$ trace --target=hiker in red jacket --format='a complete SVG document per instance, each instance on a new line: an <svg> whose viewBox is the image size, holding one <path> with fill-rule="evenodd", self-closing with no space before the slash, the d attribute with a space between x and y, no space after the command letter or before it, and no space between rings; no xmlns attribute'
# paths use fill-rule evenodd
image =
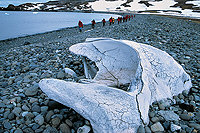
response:
<svg viewBox="0 0 200 133"><path fill-rule="evenodd" d="M78 27L79 25L79 31L82 32L83 24L79 19Z"/></svg>
<svg viewBox="0 0 200 133"><path fill-rule="evenodd" d="M106 22L104 18L102 21L104 27Z"/></svg>
<svg viewBox="0 0 200 133"><path fill-rule="evenodd" d="M119 24L121 20L119 16L117 20L118 21L118 25Z"/></svg>
<svg viewBox="0 0 200 133"><path fill-rule="evenodd" d="M92 27L94 30L94 27L96 23L94 19L90 22L92 22Z"/></svg>
<svg viewBox="0 0 200 133"><path fill-rule="evenodd" d="M113 24L113 20L112 16L109 20L111 26L112 22Z"/></svg>

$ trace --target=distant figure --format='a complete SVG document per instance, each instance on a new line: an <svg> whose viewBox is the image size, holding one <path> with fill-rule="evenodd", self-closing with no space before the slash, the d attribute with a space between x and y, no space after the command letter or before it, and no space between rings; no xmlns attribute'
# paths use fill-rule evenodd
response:
<svg viewBox="0 0 200 133"><path fill-rule="evenodd" d="M113 21L112 23L114 24L115 19L113 18L112 22Z"/></svg>
<svg viewBox="0 0 200 133"><path fill-rule="evenodd" d="M133 15L131 15L132 20L133 19Z"/></svg>
<svg viewBox="0 0 200 133"><path fill-rule="evenodd" d="M94 30L94 27L96 23L94 19L90 22L92 22L92 27Z"/></svg>
<svg viewBox="0 0 200 133"><path fill-rule="evenodd" d="M82 32L83 24L79 19L78 27L79 25L79 31Z"/></svg>
<svg viewBox="0 0 200 133"><path fill-rule="evenodd" d="M118 25L119 24L121 20L119 16L117 20L118 21Z"/></svg>
<svg viewBox="0 0 200 133"><path fill-rule="evenodd" d="M104 18L102 21L104 27L106 22Z"/></svg>
<svg viewBox="0 0 200 133"><path fill-rule="evenodd" d="M113 21L113 20L112 16L109 20L110 24L111 25Z"/></svg>
<svg viewBox="0 0 200 133"><path fill-rule="evenodd" d="M134 16L135 18L135 15Z"/></svg>

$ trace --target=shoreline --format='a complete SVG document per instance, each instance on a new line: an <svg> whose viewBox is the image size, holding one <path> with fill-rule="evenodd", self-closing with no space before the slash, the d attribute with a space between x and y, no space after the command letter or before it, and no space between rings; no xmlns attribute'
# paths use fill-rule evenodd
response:
<svg viewBox="0 0 200 133"><path fill-rule="evenodd" d="M29 35L13 38L6 39L4 40L0 40L0 52L4 50L5 47L11 48L15 47L20 46L27 43L27 44L32 43L41 43L38 41L31 41L34 40L30 38L36 38L40 37L41 38L45 38L43 37L49 34L51 34L63 32L67 32L67 30L79 29L78 28L78 26L74 26L76 27L69 27L63 28L56 30L49 31L41 33L33 34L34 35ZM200 24L200 19L189 18L185 17L177 16L164 15L156 14L137 14L136 12L136 15L145 15L143 16L148 15L146 16L151 15L160 16L169 18L185 20L185 21L189 21ZM116 14L124 16L122 15L126 14L132 14L134 13L124 12L123 13L117 12L103 12L95 11L91 13L99 13L112 14ZM17 46L11 46L14 45L10 43L17 41L18 44L17 45L15 44ZM89 27L87 26L91 26L91 24L85 24L84 26ZM45 42L45 39L41 39L41 42ZM60 37L52 39L51 40L62 38ZM97 22L97 24L99 24L102 22ZM109 23L108 20L107 23ZM9 46L4 46L7 45ZM116 19L115 21L117 21Z"/></svg>
<svg viewBox="0 0 200 133"><path fill-rule="evenodd" d="M153 103L150 107L149 113L150 123L144 127L142 125L143 131L152 130L151 127L158 123L167 132L173 132L169 126L171 122L186 132L199 131L200 121L200 88L200 52L199 47L200 41L199 34L200 28L199 24L184 20L153 15L148 15L136 14L136 17L127 22L109 26L108 21L105 27L102 27L102 23L97 23L94 29L91 29L91 25L85 25L82 32L80 33L77 27L73 28L67 28L57 31L25 37L12 39L4 42L0 41L0 93L1 98L0 103L1 107L0 112L3 117L0 122L4 123L0 127L0 131L5 132L15 131L19 130L25 132L48 132L53 131L56 133L62 131L76 132L79 127L86 125L91 127L90 123L70 108L62 106L56 102L51 100L42 92L38 86L38 82L42 79L47 78L55 78L69 81L73 81L74 79L65 75L63 68L69 68L75 71L80 79L83 74L83 67L81 57L73 54L69 50L70 46L77 43L84 42L86 38L95 38L99 37L112 38L122 40L129 40L150 45L162 50L171 55L184 69L190 76L193 85L189 93L185 92L173 97L174 99L166 104L161 101ZM169 111L170 115L177 114L179 119L171 121L166 119L158 113L160 111ZM190 111L180 105L180 104L191 106L197 109ZM25 45L25 42L29 42L30 44Z"/></svg>

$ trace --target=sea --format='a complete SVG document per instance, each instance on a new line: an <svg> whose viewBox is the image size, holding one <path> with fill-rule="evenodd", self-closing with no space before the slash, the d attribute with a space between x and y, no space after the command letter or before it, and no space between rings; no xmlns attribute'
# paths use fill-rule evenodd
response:
<svg viewBox="0 0 200 133"><path fill-rule="evenodd" d="M80 20L85 24L90 24L93 19L97 22L101 22L104 17L107 21L111 16L115 18L116 18L120 15L113 14L93 13L87 13L67 12L36 12L10 11L0 11L0 40L5 40L7 39L20 37L30 35L41 33L44 33L49 31L58 30L64 28L70 27L74 27L78 25L78 21Z"/></svg>

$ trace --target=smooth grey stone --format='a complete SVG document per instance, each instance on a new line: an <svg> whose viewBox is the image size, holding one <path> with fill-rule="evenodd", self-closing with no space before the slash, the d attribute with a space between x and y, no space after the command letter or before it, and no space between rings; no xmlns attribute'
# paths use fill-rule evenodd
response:
<svg viewBox="0 0 200 133"><path fill-rule="evenodd" d="M145 128L141 125L140 125L137 131L137 133L145 133Z"/></svg>
<svg viewBox="0 0 200 133"><path fill-rule="evenodd" d="M59 133L56 128L48 126L43 132L44 133Z"/></svg>
<svg viewBox="0 0 200 133"><path fill-rule="evenodd" d="M45 117L45 121L48 122L50 121L52 115L53 117L54 113L51 109L50 112L49 110Z"/></svg>
<svg viewBox="0 0 200 133"><path fill-rule="evenodd" d="M61 121L59 117L56 117L52 119L51 122L53 126L53 127L57 127L60 123Z"/></svg>
<svg viewBox="0 0 200 133"><path fill-rule="evenodd" d="M154 132L163 132L164 130L164 129L161 123L159 122L156 123L151 126L151 131Z"/></svg>
<svg viewBox="0 0 200 133"><path fill-rule="evenodd" d="M16 129L14 133L23 133L23 131L22 130L18 128L19 129Z"/></svg>
<svg viewBox="0 0 200 133"><path fill-rule="evenodd" d="M32 109L30 109L34 112L39 112L37 113L41 112L41 110L40 106L36 104L37 105L32 106Z"/></svg>
<svg viewBox="0 0 200 133"><path fill-rule="evenodd" d="M8 115L8 119L12 120L13 118L14 120L15 115L14 117L14 113L11 113Z"/></svg>
<svg viewBox="0 0 200 133"><path fill-rule="evenodd" d="M20 116L20 114L22 110L20 107L15 107L12 112L17 116Z"/></svg>
<svg viewBox="0 0 200 133"><path fill-rule="evenodd" d="M151 129L147 126L145 128L145 133L151 133Z"/></svg>
<svg viewBox="0 0 200 133"><path fill-rule="evenodd" d="M8 130L12 128L12 126L9 122L5 121L3 124L4 128L8 129Z"/></svg>
<svg viewBox="0 0 200 133"><path fill-rule="evenodd" d="M71 130L67 124L61 124L60 127L61 132L64 133L71 133Z"/></svg>
<svg viewBox="0 0 200 133"><path fill-rule="evenodd" d="M40 125L42 125L44 122L44 117L40 114L36 116L34 120L36 120L34 121Z"/></svg>
<svg viewBox="0 0 200 133"><path fill-rule="evenodd" d="M180 118L183 120L185 120L189 121L191 118L192 117L188 114L180 114Z"/></svg>
<svg viewBox="0 0 200 133"><path fill-rule="evenodd" d="M28 96L33 96L37 94L38 90L38 88L36 87L29 87L31 88L27 88L26 92L25 90L25 95Z"/></svg>

